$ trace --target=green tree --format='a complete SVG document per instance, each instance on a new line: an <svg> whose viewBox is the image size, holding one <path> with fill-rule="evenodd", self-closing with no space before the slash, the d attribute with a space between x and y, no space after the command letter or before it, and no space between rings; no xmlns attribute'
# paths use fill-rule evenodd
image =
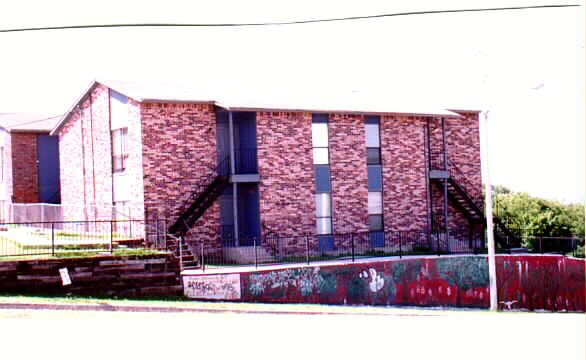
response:
<svg viewBox="0 0 586 360"><path fill-rule="evenodd" d="M506 223L514 229L519 229L523 239L523 246L533 249L537 247L535 236L560 237L570 237L574 236L583 239L584 237L584 206L577 204L563 204L559 202L531 196L526 193L513 193L504 188L495 193L493 204L495 216Z"/></svg>

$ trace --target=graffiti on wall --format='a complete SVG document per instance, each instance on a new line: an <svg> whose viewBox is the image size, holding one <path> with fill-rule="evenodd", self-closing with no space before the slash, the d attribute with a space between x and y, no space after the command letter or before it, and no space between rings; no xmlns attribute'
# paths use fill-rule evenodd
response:
<svg viewBox="0 0 586 360"><path fill-rule="evenodd" d="M280 270L255 274L250 275L249 288L250 293L256 296L262 295L266 292L275 297L283 297L293 292L298 292L301 296L306 297L315 294L326 295L336 290L336 279L332 273L320 271L320 267L313 267L311 268L300 268Z"/></svg>
<svg viewBox="0 0 586 360"><path fill-rule="evenodd" d="M488 262L484 256L460 256L452 257L405 259L371 263L265 271L241 275L242 299L250 301L299 302L335 304L410 305L472 307L489 307L489 295ZM585 290L584 271L584 261L557 256L498 256L497 261L497 276L499 283L499 304L502 309L545 309L555 311L584 311L584 294Z"/></svg>
<svg viewBox="0 0 586 360"><path fill-rule="evenodd" d="M559 256L499 256L497 260L498 296L500 309L518 309L537 310L542 309L554 311L585 311L585 264L584 260L570 258Z"/></svg>
<svg viewBox="0 0 586 360"><path fill-rule="evenodd" d="M186 297L200 299L231 300L238 300L241 298L240 285L240 274L225 274L221 275L209 275L187 276L183 276L184 293Z"/></svg>
<svg viewBox="0 0 586 360"><path fill-rule="evenodd" d="M342 266L320 267L266 271L249 274L242 274L242 296L244 300L291 302L311 302L331 304L413 305L449 305L479 307L488 306L488 279L486 275L486 259L481 257L441 258L439 259L410 259L362 264L350 264ZM464 275L459 269L467 270Z"/></svg>

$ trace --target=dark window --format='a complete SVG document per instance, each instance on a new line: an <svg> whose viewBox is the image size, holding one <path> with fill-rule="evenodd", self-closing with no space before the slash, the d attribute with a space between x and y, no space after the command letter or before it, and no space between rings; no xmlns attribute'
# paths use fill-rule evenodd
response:
<svg viewBox="0 0 586 360"><path fill-rule="evenodd" d="M127 128L120 128L112 131L112 154L113 172L121 172L125 170L126 166L126 162L128 157L127 140L128 132Z"/></svg>
<svg viewBox="0 0 586 360"><path fill-rule="evenodd" d="M380 148L376 147L377 148L367 148L367 164L370 165L377 165L381 164Z"/></svg>
<svg viewBox="0 0 586 360"><path fill-rule="evenodd" d="M319 114L315 113L313 114L312 115L312 122L315 123L328 123L329 114Z"/></svg>
<svg viewBox="0 0 586 360"><path fill-rule="evenodd" d="M380 116L378 115L366 115L365 118L365 123L368 124L377 124L377 126L380 122Z"/></svg>
<svg viewBox="0 0 586 360"><path fill-rule="evenodd" d="M383 219L382 196L382 192L368 192L368 203L369 225L369 231L383 231Z"/></svg>
<svg viewBox="0 0 586 360"><path fill-rule="evenodd" d="M373 232L374 231L383 231L383 215L370 215L368 216L369 222L369 231Z"/></svg>
<svg viewBox="0 0 586 360"><path fill-rule="evenodd" d="M380 166L372 165L367 167L368 171L368 190L371 191L382 191L382 167Z"/></svg>
<svg viewBox="0 0 586 360"><path fill-rule="evenodd" d="M331 192L330 173L329 166L315 166L316 188L316 192L320 193L321 192Z"/></svg>

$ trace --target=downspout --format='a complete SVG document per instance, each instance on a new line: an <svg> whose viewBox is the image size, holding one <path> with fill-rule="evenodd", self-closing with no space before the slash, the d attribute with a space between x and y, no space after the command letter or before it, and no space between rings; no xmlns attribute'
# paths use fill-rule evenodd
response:
<svg viewBox="0 0 586 360"><path fill-rule="evenodd" d="M230 166L230 177L235 174L235 161L234 138L233 113L232 110L228 112L229 128ZM232 206L233 204L234 230L234 236L235 246L238 247L239 245L238 206L237 195L237 183L233 182L232 184L233 190L233 199Z"/></svg>
<svg viewBox="0 0 586 360"><path fill-rule="evenodd" d="M114 181L112 155L112 146L113 148L111 132L112 134L111 117L111 89L108 88L108 132L109 136L108 137L110 141L110 147L111 173L110 171L111 179L111 203L113 207L114 201Z"/></svg>
<svg viewBox="0 0 586 360"><path fill-rule="evenodd" d="M426 199L427 203L427 216L428 240L431 244L432 220L433 222L432 215L433 212L432 207L431 186L430 179L431 159L430 136L430 119L426 118L426 123L423 129L424 135L424 150L426 158L425 159L425 173L427 195Z"/></svg>
<svg viewBox="0 0 586 360"><path fill-rule="evenodd" d="M93 193L93 201L95 207L96 205L96 193L95 160L94 144L93 123L93 112L92 99L92 95L90 92L89 97L90 121L90 129L91 141L92 163L92 171Z"/></svg>
<svg viewBox="0 0 586 360"><path fill-rule="evenodd" d="M35 163L36 167L36 185L37 193L36 202L40 202L41 192L41 185L40 176L41 168L39 158L39 134L35 134L34 137L35 137L36 151L36 159ZM43 212L40 213L43 215Z"/></svg>
<svg viewBox="0 0 586 360"><path fill-rule="evenodd" d="M80 120L81 126L80 124L82 151L82 168L83 198L84 202L83 204L84 212L83 210L84 216L84 220L88 220L87 208L86 179L85 156L85 142L84 131L83 112L82 107L78 105L78 108L80 116Z"/></svg>
<svg viewBox="0 0 586 360"><path fill-rule="evenodd" d="M446 237L446 243L447 249L449 252L449 232L448 209L448 180L447 176L444 180L444 222ZM442 128L443 145L444 161L444 168L449 174L448 161L448 157L447 150L448 152L447 144L445 124L445 118L441 118Z"/></svg>

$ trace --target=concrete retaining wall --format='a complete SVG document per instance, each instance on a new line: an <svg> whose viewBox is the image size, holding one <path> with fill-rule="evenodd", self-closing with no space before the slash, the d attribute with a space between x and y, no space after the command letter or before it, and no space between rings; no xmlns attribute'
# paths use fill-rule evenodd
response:
<svg viewBox="0 0 586 360"><path fill-rule="evenodd" d="M489 296L488 261L486 256L441 256L382 260L366 263L342 264L322 266L308 266L265 270L259 269L245 272L217 274L211 272L183 277L185 293L188 297L259 302L385 305L465 307L489 308ZM497 272L499 295L499 308L504 309L517 309L585 312L585 293L584 260L557 256L507 256L497 256Z"/></svg>

